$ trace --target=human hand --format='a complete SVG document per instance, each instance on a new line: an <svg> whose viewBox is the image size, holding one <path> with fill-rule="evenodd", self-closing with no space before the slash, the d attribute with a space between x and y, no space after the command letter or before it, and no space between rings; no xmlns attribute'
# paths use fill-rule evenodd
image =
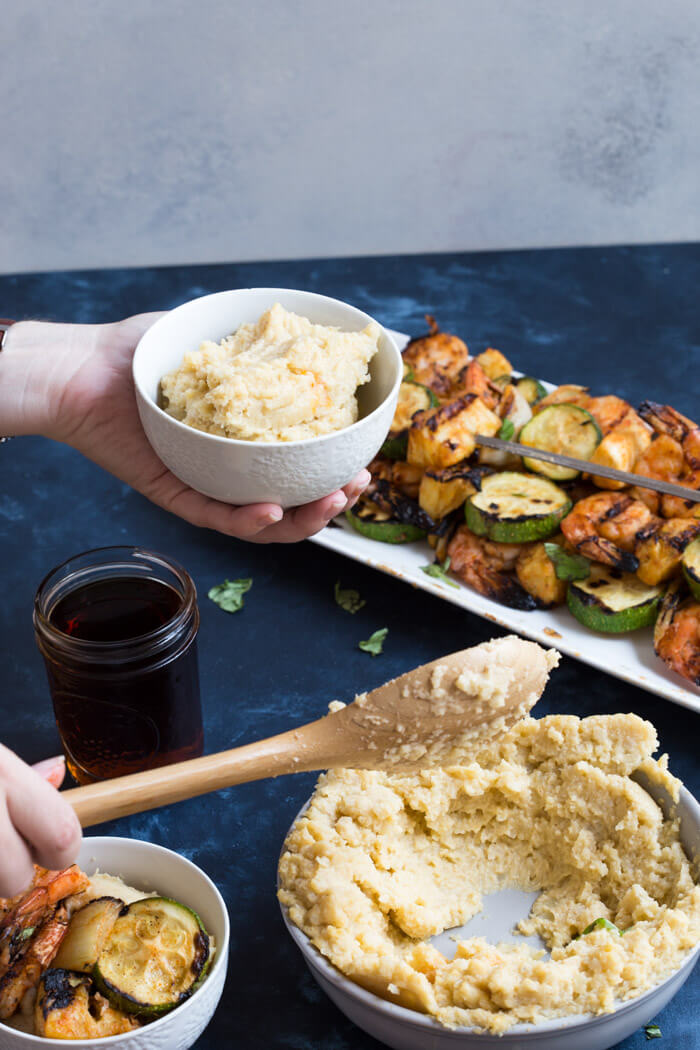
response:
<svg viewBox="0 0 700 1050"><path fill-rule="evenodd" d="M9 897L25 889L32 880L34 863L53 869L62 869L75 861L81 841L81 829L74 811L61 797L57 790L63 780L65 769L63 758L59 757L42 762L32 768L19 759L12 751L0 744L0 889L0 896Z"/></svg>
<svg viewBox="0 0 700 1050"><path fill-rule="evenodd" d="M293 542L306 538L323 528L334 516L353 505L370 480L369 472L361 471L348 485L320 500L282 513L282 507L269 503L235 507L207 497L190 488L167 469L150 446L140 423L131 373L132 354L142 334L162 315L152 312L107 325L63 325L34 322L17 323L9 331L0 361L0 433L40 433L67 443L160 506L191 523L254 542ZM17 403L2 402L13 394Z"/></svg>

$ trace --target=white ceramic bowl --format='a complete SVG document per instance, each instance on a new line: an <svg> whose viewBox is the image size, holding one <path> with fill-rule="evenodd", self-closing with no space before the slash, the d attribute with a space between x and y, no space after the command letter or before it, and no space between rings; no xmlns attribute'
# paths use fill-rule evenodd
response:
<svg viewBox="0 0 700 1050"><path fill-rule="evenodd" d="M98 870L119 876L137 889L154 890L190 906L199 914L205 927L215 940L216 954L207 976L198 990L187 1000L170 1013L148 1025L129 1033L98 1039L69 1041L49 1039L23 1033L0 1023L0 1050L18 1050L73 1047L77 1050L108 1050L186 1050L194 1044L211 1019L221 997L227 969L229 937L229 922L226 906L216 886L201 869L185 858L163 847L141 840L113 837L89 837L84 839L78 859L79 866L90 875Z"/></svg>
<svg viewBox="0 0 700 1050"><path fill-rule="evenodd" d="M393 1004L360 987L342 974L313 946L305 934L289 920L286 908L282 907L283 919L292 938L300 950L313 977L340 1010L357 1025L382 1043L397 1050L556 1050L607 1050L650 1021L659 1013L690 976L700 953L700 943L689 953L678 970L664 981L637 998L621 1003L613 1013L595 1016L587 1014L552 1020L536 1025L516 1025L500 1036L482 1033L470 1028L447 1029L428 1016ZM696 869L700 855L700 805L688 791L683 788L677 810L680 820L682 842L688 856L694 858ZM674 808L665 790L638 773L634 776L667 813ZM486 919L478 932L489 940L489 925Z"/></svg>
<svg viewBox="0 0 700 1050"><path fill-rule="evenodd" d="M358 390L360 417L356 423L338 432L294 442L250 442L211 435L192 428L168 415L158 405L160 377L179 366L186 352L197 348L204 338L219 341L243 323L255 322L275 301L316 323L335 326L347 331L362 330L373 318L342 301L306 291L259 288L220 292L190 301L167 313L144 334L134 353L133 371L139 415L149 441L163 463L183 482L208 496L236 505L270 501L286 508L312 502L343 486L376 455L392 423L402 373L401 355L392 337L382 328L378 352L370 363L370 381Z"/></svg>

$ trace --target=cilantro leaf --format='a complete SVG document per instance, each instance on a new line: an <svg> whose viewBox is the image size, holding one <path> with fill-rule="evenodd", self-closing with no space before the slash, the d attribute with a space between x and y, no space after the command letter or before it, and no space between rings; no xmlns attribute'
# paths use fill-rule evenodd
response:
<svg viewBox="0 0 700 1050"><path fill-rule="evenodd" d="M357 612L366 604L365 600L361 598L359 592L354 589L343 589L340 585L340 581L336 581L334 590L335 600L338 605L346 611L354 615Z"/></svg>
<svg viewBox="0 0 700 1050"><path fill-rule="evenodd" d="M214 586L208 592L208 597L223 610L230 613L235 613L243 607L243 595L251 589L253 582L252 578L243 578L235 580L225 579L223 583Z"/></svg>
<svg viewBox="0 0 700 1050"><path fill-rule="evenodd" d="M29 926L22 930L20 936L20 940L23 941L27 940L34 934L36 927L34 926Z"/></svg>
<svg viewBox="0 0 700 1050"><path fill-rule="evenodd" d="M515 426L512 420L506 417L503 421L497 436L503 440L511 440L515 432Z"/></svg>
<svg viewBox="0 0 700 1050"><path fill-rule="evenodd" d="M382 653L384 642L388 633L388 628L382 628L374 632L369 639L358 643L358 647L363 651L368 652L374 657Z"/></svg>
<svg viewBox="0 0 700 1050"><path fill-rule="evenodd" d="M573 940L579 939L580 937L591 933L599 929L604 929L616 934L621 937L625 931L618 928L614 923L603 917L599 917L587 926L581 933L574 935Z"/></svg>
<svg viewBox="0 0 700 1050"><path fill-rule="evenodd" d="M450 579L447 575L452 560L448 556L442 565L438 562L419 567L425 574L438 579L450 586L459 589L459 585Z"/></svg>
<svg viewBox="0 0 700 1050"><path fill-rule="evenodd" d="M655 1039L662 1037L662 1033L660 1027L656 1024L649 1024L644 1026L645 1035L647 1040Z"/></svg>
<svg viewBox="0 0 700 1050"><path fill-rule="evenodd" d="M590 561L581 555L567 553L564 549L554 542L544 542L545 553L554 565L557 578L564 581L585 580L590 574Z"/></svg>

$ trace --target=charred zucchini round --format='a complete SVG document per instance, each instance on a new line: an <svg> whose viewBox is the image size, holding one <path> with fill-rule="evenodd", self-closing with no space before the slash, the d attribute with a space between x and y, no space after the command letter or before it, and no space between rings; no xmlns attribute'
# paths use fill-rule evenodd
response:
<svg viewBox="0 0 700 1050"><path fill-rule="evenodd" d="M110 897L102 897L93 900L72 916L67 933L52 964L55 967L75 972L87 973L91 972L124 906L124 901Z"/></svg>
<svg viewBox="0 0 700 1050"><path fill-rule="evenodd" d="M401 544L425 538L427 531L421 527L389 518L381 519L381 514L374 516L367 515L363 516L358 515L353 508L345 511L345 518L356 531L367 538L391 544Z"/></svg>
<svg viewBox="0 0 700 1050"><path fill-rule="evenodd" d="M655 622L664 590L663 586L650 586L644 583L635 575L593 563L588 579L569 583L567 594L567 606L577 620L590 629L606 633L624 633L648 626Z"/></svg>
<svg viewBox="0 0 700 1050"><path fill-rule="evenodd" d="M564 491L547 479L533 475L509 471L488 475L482 479L480 490L469 498L465 505L465 517L469 529L477 535L486 536L495 541L506 543L520 543L541 540L557 532L561 520L571 509L571 501Z"/></svg>
<svg viewBox="0 0 700 1050"><path fill-rule="evenodd" d="M417 412L436 407L439 403L437 396L427 387L411 379L404 379L400 385L397 406L389 433L380 451L384 455L394 459L404 459L406 455L408 438L408 431L413 415Z"/></svg>
<svg viewBox="0 0 700 1050"><path fill-rule="evenodd" d="M137 901L127 907L116 921L94 968L93 976L98 989L120 1010L143 1017L153 1018L168 1012L191 995L204 978L210 961L210 943L208 935L198 915L187 907L169 898L153 897Z"/></svg>
<svg viewBox="0 0 700 1050"><path fill-rule="evenodd" d="M547 390L540 381L530 376L524 376L516 381L516 387L523 395L531 406L547 395Z"/></svg>
<svg viewBox="0 0 700 1050"><path fill-rule="evenodd" d="M587 460L591 457L602 438L602 434L593 416L585 409L577 405L564 403L550 405L539 412L521 428L519 442L530 447ZM578 476L581 471L525 457L522 462L526 468L556 481L570 480Z"/></svg>
<svg viewBox="0 0 700 1050"><path fill-rule="evenodd" d="M700 602L700 537L692 541L685 549L683 553L682 562L683 573L694 598Z"/></svg>

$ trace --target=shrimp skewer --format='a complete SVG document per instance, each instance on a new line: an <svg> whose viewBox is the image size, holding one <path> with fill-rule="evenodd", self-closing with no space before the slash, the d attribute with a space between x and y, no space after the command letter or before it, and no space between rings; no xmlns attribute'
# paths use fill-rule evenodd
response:
<svg viewBox="0 0 700 1050"><path fill-rule="evenodd" d="M700 489L700 427L695 423L668 405L645 401L640 407L640 414L659 436L647 451L637 472L664 480L675 481L690 489ZM676 496L665 495L657 499L662 515L667 518L694 518L700 516L700 505Z"/></svg>
<svg viewBox="0 0 700 1050"><path fill-rule="evenodd" d="M70 919L68 906L61 903L28 942L28 947L16 957L0 980L0 1019L7 1019L17 1010L25 994L37 985L43 972L54 958L67 931Z"/></svg>
<svg viewBox="0 0 700 1050"><path fill-rule="evenodd" d="M682 581L674 581L664 597L654 631L654 648L656 653L671 669L696 685L700 685L700 603L685 596Z"/></svg>
<svg viewBox="0 0 700 1050"><path fill-rule="evenodd" d="M537 608L537 602L509 572L515 568L518 557L523 548L521 544L508 544L496 542L476 536L465 526L460 526L448 545L447 553L451 560L451 571L479 593L511 607L526 610Z"/></svg>
<svg viewBox="0 0 700 1050"><path fill-rule="evenodd" d="M647 505L622 493L600 493L585 498L579 501L561 523L561 530L567 541L580 553L594 560L626 572L635 572L640 564L633 552L638 533L654 519Z"/></svg>

